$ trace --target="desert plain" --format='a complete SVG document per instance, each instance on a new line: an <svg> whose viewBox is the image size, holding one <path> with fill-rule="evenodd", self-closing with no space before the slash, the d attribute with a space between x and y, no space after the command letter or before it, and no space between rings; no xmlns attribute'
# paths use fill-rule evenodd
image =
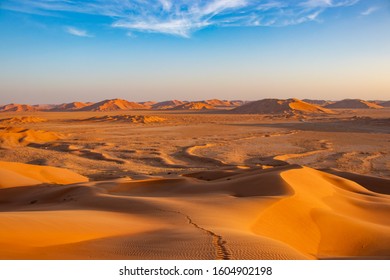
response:
<svg viewBox="0 0 390 280"><path fill-rule="evenodd" d="M310 110L305 114L279 114L272 112L257 114L204 109L196 110L156 110L146 109L111 111L25 111L0 113L0 259L360 259L390 259L390 107L359 109L325 109L318 114Z"/></svg>

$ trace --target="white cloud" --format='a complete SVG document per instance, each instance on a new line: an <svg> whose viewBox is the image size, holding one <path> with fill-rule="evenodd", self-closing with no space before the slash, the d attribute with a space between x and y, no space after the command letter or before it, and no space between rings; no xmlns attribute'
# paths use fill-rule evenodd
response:
<svg viewBox="0 0 390 280"><path fill-rule="evenodd" d="M313 8L333 8L350 6L354 5L360 1L360 0L313 0L308 0L300 4L302 7Z"/></svg>
<svg viewBox="0 0 390 280"><path fill-rule="evenodd" d="M82 37L93 37L85 30L80 29L73 27L65 27L65 31L70 34L75 36Z"/></svg>
<svg viewBox="0 0 390 280"><path fill-rule="evenodd" d="M166 11L170 11L172 7L172 1L170 0L159 0L160 4L161 2L162 8Z"/></svg>
<svg viewBox="0 0 390 280"><path fill-rule="evenodd" d="M369 7L369 8L362 12L361 15L366 16L370 15L375 12L380 8L377 7Z"/></svg>
<svg viewBox="0 0 390 280"><path fill-rule="evenodd" d="M54 15L66 12L104 16L112 20L111 27L124 29L128 32L144 32L161 33L184 37L190 37L193 32L208 26L282 26L302 23L309 21L319 21L319 17L325 10L346 7L356 4L359 0L299 0L295 1L285 0L184 0L92 0L88 1L68 0L36 0L32 1L18 0L4 0L3 8L23 12ZM72 28L66 32L78 36L90 36L86 31ZM370 14L373 11L365 11ZM67 17L72 15L68 13Z"/></svg>
<svg viewBox="0 0 390 280"><path fill-rule="evenodd" d="M206 23L193 23L189 21L183 20L174 20L161 22L157 22L139 21L133 23L131 22L117 22L112 25L112 27L125 28L125 29L134 30L145 32L158 33L162 33L180 36L183 37L189 37L191 33L190 30L198 29L206 26Z"/></svg>

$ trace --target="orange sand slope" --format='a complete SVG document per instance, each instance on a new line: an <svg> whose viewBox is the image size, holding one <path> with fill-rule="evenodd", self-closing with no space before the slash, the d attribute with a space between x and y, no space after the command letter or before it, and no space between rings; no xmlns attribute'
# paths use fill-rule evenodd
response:
<svg viewBox="0 0 390 280"><path fill-rule="evenodd" d="M305 259L329 258L390 259L390 181L379 180L379 192L371 191L353 181L313 169L296 165L289 165L267 169L240 169L231 167L214 171L199 172L185 176L152 177L138 180L129 178L110 181L93 182L61 186L57 185L48 186L12 187L13 176L19 175L43 182L49 174L59 174L56 169L1 162L0 167L2 172L0 183L9 187L0 189L0 258L5 259ZM364 184L376 185L375 177L371 177ZM38 177L31 176L31 171L35 168ZM70 174L62 173L64 178L71 178Z"/></svg>
<svg viewBox="0 0 390 280"><path fill-rule="evenodd" d="M67 169L44 166L35 165L0 161L0 188L8 188L12 187L25 186L36 185L44 183L55 184L72 184L77 183L88 182L88 178L75 173Z"/></svg>

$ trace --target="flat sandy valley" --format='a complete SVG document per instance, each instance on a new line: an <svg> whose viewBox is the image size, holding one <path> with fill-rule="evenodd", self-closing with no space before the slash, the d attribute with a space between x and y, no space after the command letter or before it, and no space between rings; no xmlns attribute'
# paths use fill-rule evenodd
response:
<svg viewBox="0 0 390 280"><path fill-rule="evenodd" d="M114 112L34 112L0 113L0 259L390 259L390 108L377 109L335 110L336 114L309 116L303 118L263 115L226 114L219 112L160 111L142 110Z"/></svg>

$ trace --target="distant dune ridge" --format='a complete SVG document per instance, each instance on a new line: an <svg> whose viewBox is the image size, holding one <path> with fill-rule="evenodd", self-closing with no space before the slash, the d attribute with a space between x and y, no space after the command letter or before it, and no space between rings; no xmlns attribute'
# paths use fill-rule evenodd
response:
<svg viewBox="0 0 390 280"><path fill-rule="evenodd" d="M158 102L154 101L146 101L144 102L137 102L140 104L149 107L147 108L152 108L152 106Z"/></svg>
<svg viewBox="0 0 390 280"><path fill-rule="evenodd" d="M150 123L159 123L165 121L165 119L157 116L153 116L133 115L115 115L111 116L105 115L107 116L97 117L93 117L86 120L99 121L116 122L121 121L119 122L139 123L145 123L143 124Z"/></svg>
<svg viewBox="0 0 390 280"><path fill-rule="evenodd" d="M85 102L87 103L81 102L73 102L69 103L65 103L58 105L57 105L53 108L49 110L52 111L74 111L79 110L85 107L93 105L95 103L89 102Z"/></svg>
<svg viewBox="0 0 390 280"><path fill-rule="evenodd" d="M390 101L379 104L358 99L348 99L336 102L323 100L313 100L309 99L301 100L294 98L288 99L264 99L256 101L231 100L209 99L201 101L191 101L169 100L161 102L150 101L142 102L132 102L122 99L114 99L104 100L96 103L88 102L77 102L65 103L57 105L52 104L44 105L39 105L11 104L0 106L0 112L24 112L47 111L61 112L74 111L90 111L103 112L127 110L199 110L221 110L238 109L230 111L233 113L241 112L245 114L277 114L294 111L294 112L331 113L327 108L350 108L354 109L367 108L378 109L384 107L389 107Z"/></svg>
<svg viewBox="0 0 390 280"><path fill-rule="evenodd" d="M265 99L263 100L255 101L241 106L231 110L231 113L244 114L276 114L301 113L334 113L330 110L324 108L320 106L307 103L297 99L288 99L284 100L280 99Z"/></svg>
<svg viewBox="0 0 390 280"><path fill-rule="evenodd" d="M326 105L334 103L334 101L325 100L321 100L305 99L301 100L305 102L306 102L306 103L318 105L324 107L322 106L326 106Z"/></svg>
<svg viewBox="0 0 390 280"><path fill-rule="evenodd" d="M142 109L146 109L149 107L135 102L130 102L126 100L120 99L112 99L110 100L106 100L81 108L80 111L98 111L102 112L113 111L123 110Z"/></svg>
<svg viewBox="0 0 390 280"><path fill-rule="evenodd" d="M343 99L345 100L338 101L331 104L329 104L325 106L326 108L337 109L337 108L344 109L360 109L365 108L376 109L383 108L383 106L370 102L358 99Z"/></svg>
<svg viewBox="0 0 390 280"><path fill-rule="evenodd" d="M237 107L242 105L246 102L239 100L230 100L232 101L227 100L211 99L207 100L204 100L203 102L212 106L217 107Z"/></svg>
<svg viewBox="0 0 390 280"><path fill-rule="evenodd" d="M12 104L5 105L0 107L0 112L33 112L38 110L38 109L32 106L23 104L16 104L10 103Z"/></svg>
<svg viewBox="0 0 390 280"><path fill-rule="evenodd" d="M166 109L170 109L172 108L186 103L185 101L173 100L169 100L167 101L159 102L152 105L152 109L156 109L161 110Z"/></svg>
<svg viewBox="0 0 390 280"><path fill-rule="evenodd" d="M386 101L388 102L383 102L379 104L380 106L385 107L390 107L390 101Z"/></svg>
<svg viewBox="0 0 390 280"><path fill-rule="evenodd" d="M216 107L211 105L204 102L190 102L171 108L171 110L209 110L216 109Z"/></svg>

